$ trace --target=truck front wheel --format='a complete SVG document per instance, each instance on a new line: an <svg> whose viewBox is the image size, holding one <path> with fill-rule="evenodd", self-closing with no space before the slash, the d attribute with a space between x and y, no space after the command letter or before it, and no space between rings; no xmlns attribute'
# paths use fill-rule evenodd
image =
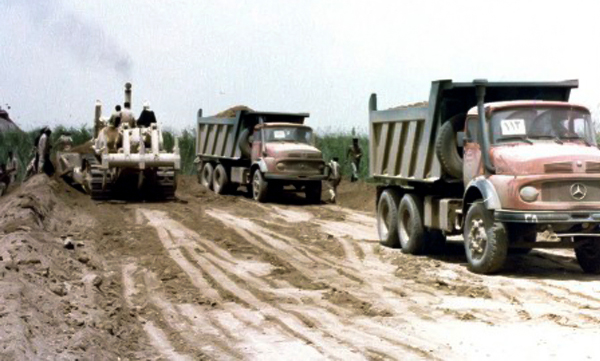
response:
<svg viewBox="0 0 600 361"><path fill-rule="evenodd" d="M208 189L212 189L212 181L214 168L212 164L208 162L205 162L201 172L200 178L200 182L204 187Z"/></svg>
<svg viewBox="0 0 600 361"><path fill-rule="evenodd" d="M252 191L253 199L261 203L266 202L268 197L268 182L264 178L264 177L258 168L253 174L252 187Z"/></svg>
<svg viewBox="0 0 600 361"><path fill-rule="evenodd" d="M398 235L398 209L399 197L397 192L393 189L387 189L382 192L377 205L377 226L381 245L388 247L397 248L400 246Z"/></svg>
<svg viewBox="0 0 600 361"><path fill-rule="evenodd" d="M588 242L579 247L575 248L575 253L579 264L584 271L584 272L592 274L600 274L600 241L596 238L587 239Z"/></svg>
<svg viewBox="0 0 600 361"><path fill-rule="evenodd" d="M472 272L483 274L490 274L498 271L503 267L507 257L508 249L508 238L506 229L504 224L499 222L495 222L492 212L486 209L485 205L480 200L472 204L467 213L464 228L464 243L467 261Z"/></svg>

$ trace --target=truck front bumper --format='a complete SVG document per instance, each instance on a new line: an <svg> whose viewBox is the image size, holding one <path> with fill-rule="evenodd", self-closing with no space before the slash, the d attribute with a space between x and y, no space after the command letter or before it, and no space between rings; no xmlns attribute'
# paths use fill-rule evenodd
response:
<svg viewBox="0 0 600 361"><path fill-rule="evenodd" d="M272 180L293 181L322 181L327 179L327 175L295 175L271 174L267 173L264 177L268 180Z"/></svg>
<svg viewBox="0 0 600 361"><path fill-rule="evenodd" d="M524 211L502 210L497 210L494 212L495 220L501 222L524 223L596 223L600 222L600 210L593 210L587 211L583 210L571 211Z"/></svg>

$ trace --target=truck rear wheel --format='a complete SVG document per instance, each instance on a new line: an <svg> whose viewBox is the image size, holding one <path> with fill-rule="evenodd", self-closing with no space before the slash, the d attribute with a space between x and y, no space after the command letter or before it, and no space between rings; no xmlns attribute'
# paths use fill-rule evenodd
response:
<svg viewBox="0 0 600 361"><path fill-rule="evenodd" d="M308 183L305 186L305 194L307 202L311 203L312 204L320 204L321 202L322 184L319 180L318 182L314 182Z"/></svg>
<svg viewBox="0 0 600 361"><path fill-rule="evenodd" d="M216 166L213 172L212 183L213 190L217 194L225 194L228 190L230 183L225 167L221 164Z"/></svg>
<svg viewBox="0 0 600 361"><path fill-rule="evenodd" d="M600 241L596 237L591 239L586 239L589 241L587 243L579 247L575 248L575 253L579 264L584 272L592 274L600 274Z"/></svg>
<svg viewBox="0 0 600 361"><path fill-rule="evenodd" d="M268 182L264 178L264 177L259 169L256 169L253 175L252 186L252 191L253 199L261 203L267 202L268 197Z"/></svg>
<svg viewBox="0 0 600 361"><path fill-rule="evenodd" d="M482 201L477 201L472 204L467 213L464 228L464 241L466 256L471 271L482 274L490 274L498 271L503 267L507 257L508 249L508 238L506 229L504 224L499 222L495 222L492 212L486 209Z"/></svg>
<svg viewBox="0 0 600 361"><path fill-rule="evenodd" d="M200 183L205 187L210 190L212 189L212 180L213 176L214 168L212 164L208 162L206 162L203 167L202 170L200 178Z"/></svg>
<svg viewBox="0 0 600 361"><path fill-rule="evenodd" d="M385 189L382 193L379 199L377 207L377 227L380 240L380 244L387 247L398 248L400 244L398 236L398 210L399 196L397 191L393 189Z"/></svg>
<svg viewBox="0 0 600 361"><path fill-rule="evenodd" d="M458 146L456 138L456 134L464 128L465 118L465 114L458 114L446 121L440 128L436 137L435 150L437 156L444 171L449 175L457 179L462 179L463 175L463 164L462 157L458 150Z"/></svg>
<svg viewBox="0 0 600 361"><path fill-rule="evenodd" d="M412 194L405 194L401 199L398 212L398 226L399 240L403 253L416 255L425 253L428 240L428 235L423 223L423 203L419 196Z"/></svg>

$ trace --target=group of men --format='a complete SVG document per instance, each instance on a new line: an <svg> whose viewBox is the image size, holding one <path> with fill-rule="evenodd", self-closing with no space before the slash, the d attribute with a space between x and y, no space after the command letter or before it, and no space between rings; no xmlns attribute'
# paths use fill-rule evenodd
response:
<svg viewBox="0 0 600 361"><path fill-rule="evenodd" d="M330 201L332 203L336 203L337 193L337 188L341 181L341 168L338 157L333 157L331 161L327 165L329 169L329 176L327 182L329 187ZM356 182L359 178L358 174L360 167L360 161L362 157L362 149L359 144L359 139L354 136L352 144L349 147L347 153L347 157L350 161L352 169L351 182Z"/></svg>
<svg viewBox="0 0 600 361"><path fill-rule="evenodd" d="M140 114L139 118L136 120L132 111L131 106L129 102L124 102L123 108L119 105L115 105L115 111L111 115L109 119L109 125L117 128L121 126L126 124L129 128L140 127L149 127L152 123L156 123L156 118L153 111L150 108L150 104L147 102L144 103L142 112Z"/></svg>

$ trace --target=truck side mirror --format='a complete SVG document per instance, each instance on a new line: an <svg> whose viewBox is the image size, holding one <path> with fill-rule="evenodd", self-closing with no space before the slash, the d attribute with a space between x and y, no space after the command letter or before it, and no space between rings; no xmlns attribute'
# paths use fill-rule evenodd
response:
<svg viewBox="0 0 600 361"><path fill-rule="evenodd" d="M463 131L459 132L457 132L456 138L457 144L459 147L463 147L465 142L465 132Z"/></svg>

